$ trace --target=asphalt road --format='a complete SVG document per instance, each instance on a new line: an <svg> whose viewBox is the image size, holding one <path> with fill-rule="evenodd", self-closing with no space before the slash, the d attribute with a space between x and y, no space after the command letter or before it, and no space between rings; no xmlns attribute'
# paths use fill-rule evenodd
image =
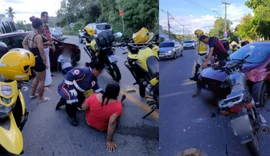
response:
<svg viewBox="0 0 270 156"><path fill-rule="evenodd" d="M160 156L172 156L185 149L194 147L199 148L204 152L208 153L209 156L248 156L250 155L245 145L241 145L238 139L234 135L232 130L229 126L229 118L218 115L218 107L214 101L211 93L203 91L200 97L192 98L192 95L196 89L196 85L193 81L189 81L189 77L191 77L196 56L195 50L184 50L184 57L177 58L176 60L168 60L160 61L160 106L160 139L159 143L160 151ZM270 152L269 145L270 135L259 138L260 150L261 156L269 156ZM268 100L268 104L261 111L268 122L270 121L270 115L267 110L270 108L270 104Z"/></svg>
<svg viewBox="0 0 270 156"><path fill-rule="evenodd" d="M138 92L127 93L127 98L124 102L124 108L119 127L114 136L114 140L117 144L118 147L116 153L110 153L106 152L106 133L99 132L89 127L85 121L85 112L78 112L79 126L75 127L71 126L68 122L66 113L64 107L58 111L55 110L55 107L60 98L57 92L57 85L63 80L63 76L61 74L57 74L53 79L53 86L45 92L45 95L51 98L50 102L37 104L37 99L33 100L29 100L29 90L22 92L25 96L26 104L29 111L29 118L23 130L25 156L76 156L105 155L126 156L139 155L141 156L158 155L159 126L158 113L157 112L145 119L141 119L150 109L145 102L145 100L139 97L137 86L133 86L134 80L127 68L123 65L127 55L122 55L123 50L117 49L117 55L119 60L118 63L122 75L122 79L120 83L121 87L121 94L125 93L126 89L134 89ZM78 66L84 65L86 61L89 61L89 57L83 50L83 44L79 44L77 37L71 37L69 36L66 42L74 43L80 46L82 53L81 61ZM104 71L100 77L99 75L99 83L103 89L106 85L112 78Z"/></svg>

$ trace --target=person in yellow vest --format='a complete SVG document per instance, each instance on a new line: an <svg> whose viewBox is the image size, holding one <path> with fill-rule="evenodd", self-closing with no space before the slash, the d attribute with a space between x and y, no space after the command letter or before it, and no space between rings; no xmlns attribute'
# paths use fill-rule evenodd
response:
<svg viewBox="0 0 270 156"><path fill-rule="evenodd" d="M197 81L199 75L202 70L202 65L203 63L206 59L206 57L208 53L209 49L207 45L200 41L199 40L200 37L204 34L202 30L198 29L196 30L195 30L194 34L197 36L198 40L198 52L197 63L195 67L195 72L193 77L189 78L190 80ZM209 64L210 66L210 62L209 60Z"/></svg>

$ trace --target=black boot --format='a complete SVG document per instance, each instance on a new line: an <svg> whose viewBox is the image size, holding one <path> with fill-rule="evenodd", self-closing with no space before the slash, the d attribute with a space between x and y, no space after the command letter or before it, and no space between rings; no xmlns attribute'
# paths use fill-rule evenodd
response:
<svg viewBox="0 0 270 156"><path fill-rule="evenodd" d="M74 126L77 126L78 124L78 119L77 121L76 116L77 106L74 104L66 104L66 111L68 115L68 119L70 124Z"/></svg>
<svg viewBox="0 0 270 156"><path fill-rule="evenodd" d="M55 109L58 110L59 110L60 107L66 104L66 100L62 98L61 98L57 105Z"/></svg>

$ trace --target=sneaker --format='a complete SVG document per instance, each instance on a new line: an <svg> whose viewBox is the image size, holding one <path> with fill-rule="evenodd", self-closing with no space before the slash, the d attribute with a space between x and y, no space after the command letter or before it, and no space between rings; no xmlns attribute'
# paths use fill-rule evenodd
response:
<svg viewBox="0 0 270 156"><path fill-rule="evenodd" d="M78 119L77 121L76 117L72 116L69 116L68 119L70 124L74 126L78 126Z"/></svg>

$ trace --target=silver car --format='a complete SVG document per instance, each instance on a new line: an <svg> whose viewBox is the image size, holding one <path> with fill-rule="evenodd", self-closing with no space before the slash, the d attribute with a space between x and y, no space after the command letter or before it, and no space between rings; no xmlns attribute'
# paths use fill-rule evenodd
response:
<svg viewBox="0 0 270 156"><path fill-rule="evenodd" d="M184 41L184 49L195 49L196 46L194 42L190 40L186 40L188 41Z"/></svg>
<svg viewBox="0 0 270 156"><path fill-rule="evenodd" d="M179 56L183 56L183 48L182 43L181 45L178 41L172 40L166 40L168 41L164 41L159 44L159 58L172 58L176 59L178 55Z"/></svg>

